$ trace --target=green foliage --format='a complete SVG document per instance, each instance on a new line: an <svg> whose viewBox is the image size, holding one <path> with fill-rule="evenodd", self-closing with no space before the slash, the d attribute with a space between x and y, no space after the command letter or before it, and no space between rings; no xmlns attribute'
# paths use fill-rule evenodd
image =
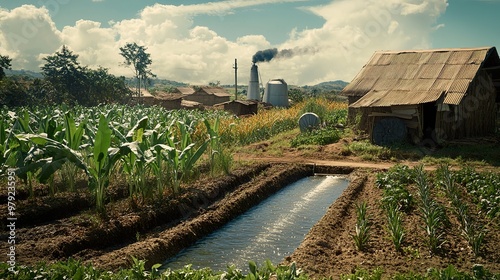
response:
<svg viewBox="0 0 500 280"><path fill-rule="evenodd" d="M100 67L97 69L91 69L85 66L80 65L78 61L78 55L74 54L67 46L62 46L61 50L44 58L45 63L41 68L43 74L42 78L33 78L26 75L20 75L3 78L5 79L0 78L0 105L6 105L10 107L31 106L49 105L62 103L71 105L78 104L85 106L94 106L102 103L125 102L131 91L126 86L124 77L117 77L109 73L107 69ZM2 56L0 56L0 65L2 62Z"/></svg>
<svg viewBox="0 0 500 280"><path fill-rule="evenodd" d="M355 228L355 234L351 235L354 241L356 248L361 251L365 250L368 244L370 235L370 230L371 224L369 216L367 215L367 211L368 207L366 202L364 202L355 205L356 209L357 220Z"/></svg>
<svg viewBox="0 0 500 280"><path fill-rule="evenodd" d="M420 199L420 207L421 217L424 223L424 229L427 235L427 243L431 253L436 253L446 241L444 238L445 232L444 226L449 223L448 219L444 210L444 207L434 200L431 196L429 183L422 165L415 168L416 176L416 181Z"/></svg>
<svg viewBox="0 0 500 280"><path fill-rule="evenodd" d="M377 268L372 271L366 270L367 269L358 268L354 273L350 274L341 275L340 278L342 280L357 280L361 279L366 280L378 280L382 279L383 271L381 268Z"/></svg>
<svg viewBox="0 0 500 280"><path fill-rule="evenodd" d="M321 119L319 120L324 120L326 117L328 113L328 109L324 105L320 103L315 99L308 99L306 103L301 110L300 109L299 115L309 112L315 113Z"/></svg>
<svg viewBox="0 0 500 280"><path fill-rule="evenodd" d="M230 170L233 160L232 154L224 146L221 139L219 129L220 131L220 118L216 118L211 124L209 120L204 119L204 123L207 129L209 136L209 148L210 162L211 172L212 176L218 172L222 172L225 174L229 174Z"/></svg>
<svg viewBox="0 0 500 280"><path fill-rule="evenodd" d="M11 69L11 63L12 59L7 56L0 55L0 80L2 80L5 76L4 68L5 69Z"/></svg>
<svg viewBox="0 0 500 280"><path fill-rule="evenodd" d="M397 210L408 212L414 207L414 201L413 197L405 186L415 181L415 172L407 166L397 164L389 169L387 172L383 172L377 173L376 178L375 185L380 188L383 189L384 193L382 200L384 207L388 206L393 207L397 206Z"/></svg>
<svg viewBox="0 0 500 280"><path fill-rule="evenodd" d="M151 65L152 61L149 53L146 53L147 48L145 46L141 46L134 42L135 43L127 43L124 47L120 47L120 53L125 59L124 65L132 67L137 81L136 93L139 94L142 84L142 82L146 82L149 77L155 77L155 75L147 68Z"/></svg>
<svg viewBox="0 0 500 280"><path fill-rule="evenodd" d="M299 134L296 138L292 139L291 144L292 147L297 147L305 145L326 145L338 142L341 138L342 134L339 130L335 129L317 129L312 131Z"/></svg>
<svg viewBox="0 0 500 280"><path fill-rule="evenodd" d="M391 150L388 148L375 145L366 140L362 141L355 141L346 145L343 150L343 154L354 154L360 156L365 160L384 159L390 159L392 155Z"/></svg>
<svg viewBox="0 0 500 280"><path fill-rule="evenodd" d="M295 264L274 266L271 262L267 261L260 267L253 261L249 263L249 273L245 274L239 269L233 266L228 266L225 272L215 272L208 268L198 269L193 269L190 264L181 269L175 270L168 269L160 271L160 264L153 265L150 270L145 269L145 262L132 257L132 264L131 268L120 270L116 272L106 271L95 268L90 264L84 264L74 259L50 264L41 263L32 267L24 266L14 266L11 271L9 265L4 262L0 262L0 279L15 280L48 279L71 279L78 280L89 279L112 280L132 279L143 280L179 280L196 279L219 280L225 279L230 280L253 280L259 279L266 280L270 279L285 280L306 280L310 278L299 269ZM451 265L444 269L430 268L426 274L419 274L412 272L394 275L390 278L383 277L384 273L382 268L377 268L372 271L358 267L352 274L345 274L340 276L340 280L357 280L361 279L368 280L390 279L397 280L451 280L455 279L464 280L500 280L500 274L493 274L480 265L474 265L470 273L460 271Z"/></svg>
<svg viewBox="0 0 500 280"><path fill-rule="evenodd" d="M500 217L500 187L500 174L491 172L478 172L472 168L466 166L452 175L455 181L464 187L471 196L473 200L489 218L498 220Z"/></svg>
<svg viewBox="0 0 500 280"><path fill-rule="evenodd" d="M404 241L405 234L402 223L402 215L398 208L397 203L389 203L384 205L385 211L387 216L388 224L387 228L389 232L392 241L397 251L400 251L402 245Z"/></svg>
<svg viewBox="0 0 500 280"><path fill-rule="evenodd" d="M455 215L458 219L461 225L462 230L462 234L469 244L473 252L477 256L480 254L481 248L485 234L482 227L478 225L477 221L475 216L471 214L467 205L462 198L462 194L459 189L448 166L444 165L437 170L437 178L438 182L444 189L448 198L450 199Z"/></svg>
<svg viewBox="0 0 500 280"><path fill-rule="evenodd" d="M267 260L264 265L260 267L253 261L249 263L249 273L245 274L240 270L230 265L225 272L215 272L207 268L197 270L192 269L191 265L186 265L183 269L173 270L167 269L163 271L159 270L160 264L153 265L150 271L145 268L145 262L132 257L132 266L128 269L124 269L114 272L100 270L95 268L91 264L85 265L78 261L71 259L67 261L53 264L39 264L33 267L19 266L14 267L14 272L10 271L7 263L0 263L0 278L12 280L51 279L70 279L79 280L87 279L120 280L124 279L151 280L155 279L166 280L205 279L221 280L219 279L244 280L255 280L259 279L266 280L270 279L285 280L305 280L309 278L298 269L294 263L288 266L281 265L275 266Z"/></svg>
<svg viewBox="0 0 500 280"><path fill-rule="evenodd" d="M232 161L231 154L224 150L219 129L214 127L208 131L202 129L206 120L227 118L224 112L166 111L158 107L145 108L140 106L136 107L108 105L90 108L77 106L69 108L65 106L26 109L20 108L10 111L3 109L0 116L0 136L2 153L0 158L3 175L9 167L16 168L16 174L25 181L33 197L32 183L34 179L54 187L53 180L55 174L60 174L64 181L68 183L70 190L74 190L74 179L83 174L87 175L89 186L94 194L97 208L103 212L106 201L106 191L111 174L118 169L128 176L130 195L150 199L155 192L162 198L166 186L171 187L174 193L179 193L181 183L190 180L196 173L195 166L201 159L210 144L215 161L210 163L220 166L225 172L229 172ZM156 184L147 184L153 179ZM52 189L52 194L58 190Z"/></svg>

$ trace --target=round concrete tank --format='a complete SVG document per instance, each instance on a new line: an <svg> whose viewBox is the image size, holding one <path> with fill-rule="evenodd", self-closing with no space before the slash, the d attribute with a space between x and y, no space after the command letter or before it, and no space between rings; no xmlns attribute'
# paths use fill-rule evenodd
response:
<svg viewBox="0 0 500 280"><path fill-rule="evenodd" d="M273 106L280 107L289 107L288 98L288 88L286 82L282 79L271 79L266 85L263 100L263 102L272 104Z"/></svg>

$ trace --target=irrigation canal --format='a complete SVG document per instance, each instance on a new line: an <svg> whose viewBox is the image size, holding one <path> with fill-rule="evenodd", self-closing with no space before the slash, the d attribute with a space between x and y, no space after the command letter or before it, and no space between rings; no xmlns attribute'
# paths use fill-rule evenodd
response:
<svg viewBox="0 0 500 280"><path fill-rule="evenodd" d="M169 259L163 264L162 268L178 269L188 264L197 269L207 267L217 271L225 271L228 265L233 264L238 268L247 271L249 261L254 261L261 265L268 259L274 264L278 264L298 247L310 229L325 213L328 208L342 193L348 185L348 180L341 176L314 176L304 178L284 188L272 196L230 222L220 229L200 240L192 246L180 252L176 257Z"/></svg>

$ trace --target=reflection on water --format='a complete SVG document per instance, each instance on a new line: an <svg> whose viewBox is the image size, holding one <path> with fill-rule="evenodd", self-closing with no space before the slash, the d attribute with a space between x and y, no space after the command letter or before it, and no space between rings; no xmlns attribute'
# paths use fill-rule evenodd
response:
<svg viewBox="0 0 500 280"><path fill-rule="evenodd" d="M224 271L229 264L233 264L238 268L244 270L248 267L248 262L252 260L260 264L269 259L274 264L281 262L284 258L292 253L300 244L309 230L325 213L327 209L341 194L348 184L347 179L337 176L315 176L302 179L288 186L269 198L232 221L220 229L200 240L189 248L180 252L177 256L166 261L163 268L179 269L188 264L192 264L194 268L208 267L216 271Z"/></svg>

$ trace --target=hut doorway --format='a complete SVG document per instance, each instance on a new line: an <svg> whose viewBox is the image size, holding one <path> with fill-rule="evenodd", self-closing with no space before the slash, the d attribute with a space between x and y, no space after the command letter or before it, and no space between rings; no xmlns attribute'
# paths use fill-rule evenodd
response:
<svg viewBox="0 0 500 280"><path fill-rule="evenodd" d="M424 139L432 139L435 131L436 124L437 110L435 101L430 103L425 103L422 105L423 123L423 135Z"/></svg>

